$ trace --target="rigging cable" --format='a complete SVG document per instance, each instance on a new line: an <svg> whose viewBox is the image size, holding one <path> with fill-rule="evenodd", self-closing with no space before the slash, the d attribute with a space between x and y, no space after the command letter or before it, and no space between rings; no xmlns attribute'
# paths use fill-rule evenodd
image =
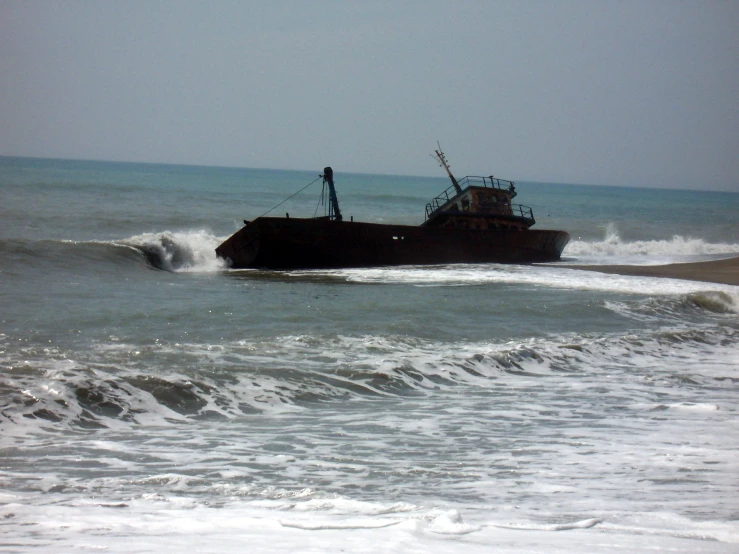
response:
<svg viewBox="0 0 739 554"><path fill-rule="evenodd" d="M322 191L317 203L316 209L314 212L314 219L317 215L317 213L319 206L324 205L325 193L326 184L324 179L324 182L322 186Z"/></svg>
<svg viewBox="0 0 739 554"><path fill-rule="evenodd" d="M324 176L319 175L316 179L301 189L296 192L292 195L270 209L266 212L258 217L263 217L289 200L306 189L312 185Z"/></svg>

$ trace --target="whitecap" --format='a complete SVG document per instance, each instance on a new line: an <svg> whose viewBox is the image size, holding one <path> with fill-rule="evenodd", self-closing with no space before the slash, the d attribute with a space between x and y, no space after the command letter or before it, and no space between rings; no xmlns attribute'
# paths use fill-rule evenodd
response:
<svg viewBox="0 0 739 554"><path fill-rule="evenodd" d="M563 259L580 264L657 265L678 262L695 261L720 258L739 253L739 243L711 243L699 238L694 238L675 235L670 240L649 240L627 241L622 239L615 223L608 223L605 228L605 237L599 241L572 240L563 250Z"/></svg>
<svg viewBox="0 0 739 554"><path fill-rule="evenodd" d="M191 230L189 231L166 231L136 235L120 241L116 244L133 247L140 251L154 267L168 271L177 272L216 272L224 270L226 266L225 262L216 256L215 249L223 239L218 237L206 230Z"/></svg>
<svg viewBox="0 0 739 554"><path fill-rule="evenodd" d="M558 531L580 529L589 529L603 522L598 518L590 518L584 520L555 524L516 523L498 523L492 524L489 526L500 528L516 530L539 531Z"/></svg>

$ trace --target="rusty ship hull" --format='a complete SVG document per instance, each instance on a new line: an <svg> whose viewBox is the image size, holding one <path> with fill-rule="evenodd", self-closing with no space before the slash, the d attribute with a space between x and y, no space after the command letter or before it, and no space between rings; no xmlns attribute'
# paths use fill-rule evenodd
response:
<svg viewBox="0 0 739 554"><path fill-rule="evenodd" d="M215 252L232 268L302 269L319 268L334 268L461 263L527 263L557 261L569 239L568 232L548 230L462 229L442 227L394 225L340 221L333 219L316 219L261 217L249 223L221 244Z"/></svg>
<svg viewBox="0 0 739 554"><path fill-rule="evenodd" d="M418 226L380 224L344 221L339 205L331 167L325 167L322 176L324 185L321 198L328 211L327 216L309 219L265 217L267 213L250 222L216 248L216 254L232 268L307 269L466 263L528 263L557 261L569 240L569 234L565 231L529 229L535 222L531 208L510 202L517 194L513 182L491 176L467 176L458 181L452 173L440 146L435 152L437 161L445 168L452 185L434 198L426 206L424 222Z"/></svg>

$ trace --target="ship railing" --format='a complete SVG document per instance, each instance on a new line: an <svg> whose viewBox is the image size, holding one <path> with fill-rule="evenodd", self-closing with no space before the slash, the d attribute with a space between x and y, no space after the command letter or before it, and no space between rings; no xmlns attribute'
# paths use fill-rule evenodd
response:
<svg viewBox="0 0 739 554"><path fill-rule="evenodd" d="M511 205L512 215L515 217L519 217L525 220L529 225L533 225L535 222L532 209L530 207L514 204Z"/></svg>
<svg viewBox="0 0 739 554"><path fill-rule="evenodd" d="M432 216L431 215L437 211L445 204L455 196L457 195L456 188L452 185L445 190L439 195L433 199L426 206L426 219Z"/></svg>
<svg viewBox="0 0 739 554"><path fill-rule="evenodd" d="M468 186L481 186L489 188L493 188L503 190L510 192L514 192L515 186L512 181L496 178L492 176L466 176L458 182L461 188L464 188Z"/></svg>
<svg viewBox="0 0 739 554"><path fill-rule="evenodd" d="M457 183L462 190L470 186L480 186L488 188L493 188L503 190L515 194L515 187L512 181L496 178L492 176L466 176ZM426 220L436 212L445 204L458 194L455 185L451 185L429 203L426 207Z"/></svg>
<svg viewBox="0 0 739 554"><path fill-rule="evenodd" d="M485 215L498 215L502 216L520 218L527 222L528 225L533 225L535 221L532 208L525 206L514 204L501 204L485 211ZM446 201L442 201L437 197L430 203L426 205L426 210L425 219L427 220L441 210Z"/></svg>

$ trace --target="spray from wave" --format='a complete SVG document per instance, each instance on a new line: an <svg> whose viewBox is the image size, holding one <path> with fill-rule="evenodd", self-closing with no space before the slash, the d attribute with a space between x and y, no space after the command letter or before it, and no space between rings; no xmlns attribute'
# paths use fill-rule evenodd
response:
<svg viewBox="0 0 739 554"><path fill-rule="evenodd" d="M134 236L117 242L116 244L134 248L143 254L149 264L155 268L172 272L217 272L226 268L224 261L218 258L215 253L215 249L222 239L205 230L190 231L149 233Z"/></svg>
<svg viewBox="0 0 739 554"><path fill-rule="evenodd" d="M571 241L566 247L563 254L564 258L575 257L578 263L592 262L601 263L643 264L645 265L675 262L696 261L700 259L718 258L733 254L739 254L739 244L715 243L710 243L698 238L690 238L677 235L668 240L651 240L627 242L622 239L615 223L609 223L605 228L605 235L602 241Z"/></svg>

